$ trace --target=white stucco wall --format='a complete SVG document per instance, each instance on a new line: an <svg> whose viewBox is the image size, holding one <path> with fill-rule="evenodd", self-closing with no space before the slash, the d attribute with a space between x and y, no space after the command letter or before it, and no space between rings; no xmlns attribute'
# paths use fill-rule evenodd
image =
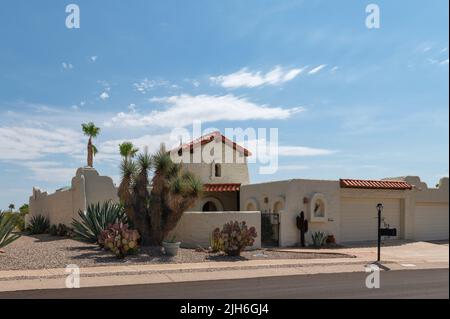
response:
<svg viewBox="0 0 450 319"><path fill-rule="evenodd" d="M245 209L248 203L256 203L258 209L263 212L272 213L277 202L283 202L284 207L280 214L280 223L279 246L292 246L298 244L299 240L299 231L296 226L296 218L303 210L309 222L309 231L306 237L306 242L311 242L311 234L316 231L323 231L329 234L333 234L339 241L339 208L340 204L339 187L339 181L312 180L294 179L293 180L256 184L246 185L241 188L241 209ZM310 214L311 206L311 202L304 203L304 198L311 199L317 193L323 194L327 202L327 213L325 222L311 222ZM267 198L267 203L264 202L264 198Z"/></svg>
<svg viewBox="0 0 450 319"><path fill-rule="evenodd" d="M283 209L280 213L280 223L279 246L286 246L296 245L299 241L299 233L295 223L296 216L303 210L309 222L309 231L306 237L306 242L311 243L311 234L319 230L335 236L337 242L341 242L342 234L342 202L345 202L346 213L351 209L353 202L355 209L350 213L355 214L361 214L359 207L364 207L367 220L371 218L371 212L366 212L373 207L373 213L376 217L376 203L393 203L396 211L385 212L392 215L392 226L398 228L399 238L411 240L436 239L448 239L449 189L449 183L448 178L441 179L437 188L430 188L417 177L409 176L390 179L404 180L413 185L413 190L384 190L340 188L339 181L313 180L298 179L266 183L245 185L241 189L241 210L245 210L249 206L267 213L273 213L276 202L284 202ZM320 222L311 221L311 200L315 194L321 194L326 200L326 218ZM362 216L356 215L359 219ZM357 229L353 231L361 231Z"/></svg>
<svg viewBox="0 0 450 319"><path fill-rule="evenodd" d="M76 175L72 178L71 187L66 189L59 190L54 193L50 194L43 192L36 188L33 188L33 194L29 199L30 213L27 215L26 222L28 222L32 216L42 215L48 217L51 224L57 224L61 223L70 226L73 218L77 219L79 210L84 211L88 205L111 200L116 202L118 201L117 192L117 188L115 187L111 178L106 176L100 176L96 170L92 168L84 167L86 168L80 168L76 171Z"/></svg>
<svg viewBox="0 0 450 319"><path fill-rule="evenodd" d="M208 248L210 245L210 240L213 230L218 227L221 228L226 223L232 221L236 221L240 222L245 221L249 227L255 227L258 235L253 246L249 249L256 249L261 247L261 240L260 236L261 230L261 221L260 212L241 212L185 212L182 217L176 228L169 237L175 235L177 240L181 241L182 247L191 248L195 248L199 247Z"/></svg>

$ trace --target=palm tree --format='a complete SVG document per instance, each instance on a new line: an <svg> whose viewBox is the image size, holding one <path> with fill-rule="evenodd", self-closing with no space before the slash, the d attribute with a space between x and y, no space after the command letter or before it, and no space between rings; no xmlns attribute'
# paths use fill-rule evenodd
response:
<svg viewBox="0 0 450 319"><path fill-rule="evenodd" d="M100 128L96 127L94 123L90 122L86 124L82 124L82 128L84 135L89 136L89 138L87 146L87 166L89 167L93 167L93 159L94 155L98 152L96 147L92 144L92 139L98 136L100 132Z"/></svg>
<svg viewBox="0 0 450 319"><path fill-rule="evenodd" d="M11 211L12 213L15 208L15 206L12 202L11 204L9 204L8 208L10 209L10 213Z"/></svg>
<svg viewBox="0 0 450 319"><path fill-rule="evenodd" d="M120 153L121 156L127 161L131 160L136 155L139 150L138 148L134 147L133 143L129 142L123 142L123 143L119 145Z"/></svg>

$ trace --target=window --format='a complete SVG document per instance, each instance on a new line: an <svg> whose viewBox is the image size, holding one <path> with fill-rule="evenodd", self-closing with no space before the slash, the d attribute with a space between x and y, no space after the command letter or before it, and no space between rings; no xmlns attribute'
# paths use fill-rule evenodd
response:
<svg viewBox="0 0 450 319"><path fill-rule="evenodd" d="M221 168L221 164L215 164L215 177L221 177L222 175Z"/></svg>
<svg viewBox="0 0 450 319"><path fill-rule="evenodd" d="M203 206L202 209L203 212L213 212L217 211L217 206L211 201L206 202Z"/></svg>

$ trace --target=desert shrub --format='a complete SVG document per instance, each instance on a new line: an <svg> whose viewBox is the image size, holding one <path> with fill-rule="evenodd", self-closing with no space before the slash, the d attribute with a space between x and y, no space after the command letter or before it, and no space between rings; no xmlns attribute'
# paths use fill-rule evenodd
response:
<svg viewBox="0 0 450 319"><path fill-rule="evenodd" d="M88 206L86 213L79 211L80 221L73 219L72 224L74 236L76 239L94 243L98 242L99 236L103 230L107 229L108 226L112 224L116 224L120 223L127 224L128 220L122 205L110 201L102 203L92 204Z"/></svg>
<svg viewBox="0 0 450 319"><path fill-rule="evenodd" d="M51 225L48 232L49 232L49 234L53 236L57 236L57 225Z"/></svg>
<svg viewBox="0 0 450 319"><path fill-rule="evenodd" d="M217 240L221 246L221 248L227 255L234 256L239 256L242 250L243 250L247 247L252 246L257 235L255 227L248 227L245 221L240 223L237 221L232 221L225 224L221 231L219 228L215 229L213 233L215 237L215 240Z"/></svg>
<svg viewBox="0 0 450 319"><path fill-rule="evenodd" d="M107 229L103 230L99 236L98 241L104 248L110 250L115 254L117 258L124 258L128 254L137 250L138 246L138 241L140 236L137 230L129 229L127 224L121 223L115 223L117 224L110 225Z"/></svg>
<svg viewBox="0 0 450 319"><path fill-rule="evenodd" d="M50 224L49 220L45 217L41 215L36 215L38 216L32 216L32 217L28 226L28 230L30 234L42 234L46 233L49 229L50 228Z"/></svg>
<svg viewBox="0 0 450 319"><path fill-rule="evenodd" d="M0 249L6 246L16 240L21 236L17 234L12 234L16 226L16 219L18 218L16 214L7 215L6 213L2 212L0 212Z"/></svg>
<svg viewBox="0 0 450 319"><path fill-rule="evenodd" d="M327 237L325 233L320 231L319 231L312 233L312 239L314 248L315 247L322 247L325 243L327 239Z"/></svg>
<svg viewBox="0 0 450 319"><path fill-rule="evenodd" d="M217 228L212 232L210 239L210 250L215 253L221 251L223 251L223 242L221 241L220 234L220 230L221 229Z"/></svg>
<svg viewBox="0 0 450 319"><path fill-rule="evenodd" d="M60 223L61 224L56 225L52 225L49 229L49 234L53 236L59 236L63 237L65 236L69 236L71 232L71 229L65 225Z"/></svg>

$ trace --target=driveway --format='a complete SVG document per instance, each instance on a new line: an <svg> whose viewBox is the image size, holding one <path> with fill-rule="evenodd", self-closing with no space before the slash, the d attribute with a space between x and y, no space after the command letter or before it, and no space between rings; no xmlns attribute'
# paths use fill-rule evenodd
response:
<svg viewBox="0 0 450 319"><path fill-rule="evenodd" d="M418 263L446 263L448 266L449 260L449 245L448 241L432 242L417 242L396 240L394 241L384 241L381 250L381 257L382 261L388 261L405 264L409 263L413 264ZM377 256L377 246L376 242L361 242L357 243L347 244L343 247L328 249L330 248L326 248L319 250L323 253L335 253L337 252L352 255L358 258L369 260L376 260ZM315 251L309 248L305 249L295 248L290 249L281 249L294 252Z"/></svg>

